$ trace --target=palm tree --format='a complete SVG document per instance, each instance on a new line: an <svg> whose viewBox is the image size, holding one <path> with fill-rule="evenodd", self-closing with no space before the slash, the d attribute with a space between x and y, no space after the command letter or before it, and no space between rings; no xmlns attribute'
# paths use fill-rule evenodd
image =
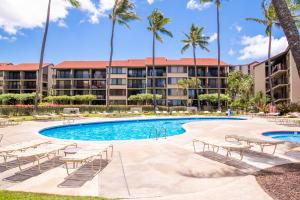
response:
<svg viewBox="0 0 300 200"><path fill-rule="evenodd" d="M220 95L221 91L220 86L221 88L220 73L221 55L220 37L220 11L221 1L223 0L199 0L201 4L202 3L208 3L212 2L216 5L217 15L217 35L218 53L218 79L217 83L218 87L218 110L221 110L221 104Z"/></svg>
<svg viewBox="0 0 300 200"><path fill-rule="evenodd" d="M262 3L262 8L264 17L263 19L253 18L247 18L247 20L253 21L263 25L266 26L266 31L265 29L266 34L269 38L268 53L268 62L267 60L268 66L268 73L269 85L271 100L272 105L275 105L274 93L272 88L272 78L271 73L272 75L271 59L272 39L272 30L274 25L278 27L280 27L280 23L278 20L275 10L274 5L271 3L267 3L267 0L263 0ZM297 9L294 5L291 0L286 0L291 9L292 13L294 14Z"/></svg>
<svg viewBox="0 0 300 200"><path fill-rule="evenodd" d="M170 37L173 37L172 33L168 30L164 26L171 22L171 19L169 18L165 18L163 14L160 10L156 9L155 9L148 18L149 24L149 25L147 28L148 30L152 32L152 38L153 36L152 45L152 78L153 100L154 110L156 110L157 103L156 100L155 80L154 75L155 77L155 60L156 40L157 40L162 43L163 41L162 36L161 38L160 33L166 35Z"/></svg>
<svg viewBox="0 0 300 200"><path fill-rule="evenodd" d="M297 66L299 77L300 75L300 41L299 32L288 5L286 1L287 0L272 0L278 19L283 29L286 36L293 55L295 61ZM300 1L300 0L294 0L294 4L299 7Z"/></svg>
<svg viewBox="0 0 300 200"><path fill-rule="evenodd" d="M188 93L189 88L195 88L199 86L199 80L195 77L191 78L190 78L179 80L177 83L178 89L180 88L184 89L184 90L188 96L187 106L191 105L190 104L190 101ZM198 94L197 97L198 99Z"/></svg>
<svg viewBox="0 0 300 200"><path fill-rule="evenodd" d="M197 26L194 24L193 23L190 29L190 33L188 34L185 33L186 39L181 41L184 43L183 49L182 47L181 53L184 53L188 48L192 47L193 49L193 55L194 65L195 77L197 77L197 68L196 49L197 47L201 47L200 48L209 52L209 50L207 47L209 43L208 44L209 37L207 37L203 35L204 29L205 28ZM198 90L199 86L199 82L198 84L194 85L196 89L197 103L198 108L199 110L200 102L200 101L198 97L199 92Z"/></svg>
<svg viewBox="0 0 300 200"><path fill-rule="evenodd" d="M38 71L38 75L36 87L36 91L35 104L34 109L36 113L38 105L38 104L42 97L43 86L42 82L43 76L44 55L46 43L48 32L50 18L51 8L51 0L48 0L48 4L46 21L45 26L42 44L40 55L39 67ZM64 0L68 2L73 6L76 7L76 8L80 6L80 3L76 0Z"/></svg>
<svg viewBox="0 0 300 200"><path fill-rule="evenodd" d="M109 95L110 89L111 75L110 77L113 56L114 50L114 43L115 27L116 23L126 26L127 28L131 28L130 27L128 23L131 21L140 19L139 18L135 11L135 4L130 1L132 0L115 0L115 3L111 15L110 13L110 18L112 22L112 29L110 43L110 56L109 60L108 73L107 72L108 77L107 82L108 80L107 87L107 94L106 92L107 98L107 107L109 107Z"/></svg>

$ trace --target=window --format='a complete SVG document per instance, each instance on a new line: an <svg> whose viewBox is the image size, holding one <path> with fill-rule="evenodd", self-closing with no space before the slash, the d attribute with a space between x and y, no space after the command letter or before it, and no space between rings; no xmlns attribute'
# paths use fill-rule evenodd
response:
<svg viewBox="0 0 300 200"><path fill-rule="evenodd" d="M211 88L217 88L217 79L208 79L208 87Z"/></svg>
<svg viewBox="0 0 300 200"><path fill-rule="evenodd" d="M178 84L178 81L185 79L183 78L176 78L172 77L174 78L168 78L168 84L176 84L174 85Z"/></svg>
<svg viewBox="0 0 300 200"><path fill-rule="evenodd" d="M24 72L24 78L27 79L36 79L36 72Z"/></svg>
<svg viewBox="0 0 300 200"><path fill-rule="evenodd" d="M96 90L92 91L92 94L96 96L97 99L106 99L106 91L104 90Z"/></svg>
<svg viewBox="0 0 300 200"><path fill-rule="evenodd" d="M71 87L71 81L56 81L56 88L59 89L70 89Z"/></svg>
<svg viewBox="0 0 300 200"><path fill-rule="evenodd" d="M143 80L137 79L135 80L128 80L128 88L145 88L146 84L146 80Z"/></svg>
<svg viewBox="0 0 300 200"><path fill-rule="evenodd" d="M74 95L88 95L89 93L89 91L87 90L75 90L74 93Z"/></svg>
<svg viewBox="0 0 300 200"><path fill-rule="evenodd" d="M206 76L206 68L204 67L199 67L201 68L197 68L197 76Z"/></svg>
<svg viewBox="0 0 300 200"><path fill-rule="evenodd" d="M208 68L208 76L215 77L219 76L218 75L218 68L214 67L210 67L212 68Z"/></svg>
<svg viewBox="0 0 300 200"><path fill-rule="evenodd" d="M71 70L59 70L55 73L57 74L57 78L71 78Z"/></svg>
<svg viewBox="0 0 300 200"><path fill-rule="evenodd" d="M128 69L128 77L146 77L146 70L144 69Z"/></svg>
<svg viewBox="0 0 300 200"><path fill-rule="evenodd" d="M126 85L126 79L118 78L112 78L111 81L111 85Z"/></svg>
<svg viewBox="0 0 300 200"><path fill-rule="evenodd" d="M75 88L80 89L89 89L89 81L76 81L74 82Z"/></svg>
<svg viewBox="0 0 300 200"><path fill-rule="evenodd" d="M126 68L118 67L115 67L111 68L111 74L126 74Z"/></svg>
<svg viewBox="0 0 300 200"><path fill-rule="evenodd" d="M126 96L126 90L120 89L111 89L110 91L110 95L113 96Z"/></svg>
<svg viewBox="0 0 300 200"><path fill-rule="evenodd" d="M74 73L75 77L74 75L74 78L90 78L89 74L89 70L75 70Z"/></svg>
<svg viewBox="0 0 300 200"><path fill-rule="evenodd" d="M185 106L185 102L187 101L181 100L168 100L169 107L170 106Z"/></svg>
<svg viewBox="0 0 300 200"><path fill-rule="evenodd" d="M106 88L106 81L104 80L97 81L93 80L92 83L92 89L102 89Z"/></svg>
<svg viewBox="0 0 300 200"><path fill-rule="evenodd" d="M28 81L24 82L24 89L36 89L36 82L34 81Z"/></svg>
<svg viewBox="0 0 300 200"><path fill-rule="evenodd" d="M185 90L181 89L168 89L168 95L171 96L185 96L186 94Z"/></svg>
<svg viewBox="0 0 300 200"><path fill-rule="evenodd" d="M182 66L171 66L173 67L169 67L168 70L169 73L187 73L187 68Z"/></svg>
<svg viewBox="0 0 300 200"><path fill-rule="evenodd" d="M93 70L92 74L92 78L106 78L106 70Z"/></svg>

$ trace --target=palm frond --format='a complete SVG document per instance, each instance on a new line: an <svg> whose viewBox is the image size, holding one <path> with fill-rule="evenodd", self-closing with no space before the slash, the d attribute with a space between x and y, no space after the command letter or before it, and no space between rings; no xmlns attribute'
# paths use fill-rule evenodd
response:
<svg viewBox="0 0 300 200"><path fill-rule="evenodd" d="M252 21L256 22L260 24L266 25L268 22L268 21L264 19L252 18L246 18L247 21Z"/></svg>
<svg viewBox="0 0 300 200"><path fill-rule="evenodd" d="M168 36L172 38L173 36L173 34L171 32L164 28L159 29L161 30L157 30L163 34Z"/></svg>
<svg viewBox="0 0 300 200"><path fill-rule="evenodd" d="M68 1L73 7L78 8L81 6L80 2L77 0L65 0Z"/></svg>
<svg viewBox="0 0 300 200"><path fill-rule="evenodd" d="M163 43L163 39L161 37L158 33L155 33L155 36L156 40L157 40L162 43Z"/></svg>
<svg viewBox="0 0 300 200"><path fill-rule="evenodd" d="M125 21L120 19L117 19L117 21L119 25L123 25L127 27L129 30L130 28L129 24Z"/></svg>
<svg viewBox="0 0 300 200"><path fill-rule="evenodd" d="M188 48L189 50L190 44L186 44L186 46L185 44L181 50L182 55Z"/></svg>

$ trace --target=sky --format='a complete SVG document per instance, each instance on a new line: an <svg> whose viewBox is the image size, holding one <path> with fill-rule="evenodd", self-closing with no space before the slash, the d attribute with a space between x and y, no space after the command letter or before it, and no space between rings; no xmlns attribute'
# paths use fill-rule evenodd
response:
<svg viewBox="0 0 300 200"><path fill-rule="evenodd" d="M188 33L192 23L204 27L204 35L210 37L208 49L209 47L210 53L197 48L197 56L206 58L217 57L217 44L216 7L213 3L199 4L198 0L132 0L136 6L136 12L141 17L141 21L130 22L130 29L117 24L115 36L115 46L114 59L127 59L152 57L152 35L147 29L148 23L147 18L155 8L160 10L173 21L165 27L173 33L173 38L164 37L164 43L157 43L157 56L166 57L172 59L178 59L184 57L192 57L191 49L181 54L183 44L181 40L185 39L184 33ZM81 8L73 8L64 0L52 0L51 20L45 53L45 62L57 64L66 60L108 60L111 29L111 23L108 16L115 0L79 0ZM46 16L47 0L0 0L0 62L24 63L29 62L38 63ZM224 0L220 11L221 29L221 59L225 62L231 64L245 64L255 61L260 61L266 58L268 49L268 39L265 34L265 27L254 22L244 20L248 17L262 18L261 0ZM287 42L281 29L274 28L272 54L274 55L285 50L287 46Z"/></svg>

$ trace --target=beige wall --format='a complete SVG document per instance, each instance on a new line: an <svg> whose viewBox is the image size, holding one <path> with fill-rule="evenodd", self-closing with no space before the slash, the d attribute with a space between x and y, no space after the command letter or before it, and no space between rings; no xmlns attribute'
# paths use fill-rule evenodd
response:
<svg viewBox="0 0 300 200"><path fill-rule="evenodd" d="M291 51L289 51L288 56L289 54L290 72L290 94L291 102L294 103L300 103L300 80L296 66L295 62L291 53Z"/></svg>
<svg viewBox="0 0 300 200"><path fill-rule="evenodd" d="M266 87L265 70L265 63L262 63L258 65L254 68L254 92L256 93L262 91L265 95L266 91Z"/></svg>

